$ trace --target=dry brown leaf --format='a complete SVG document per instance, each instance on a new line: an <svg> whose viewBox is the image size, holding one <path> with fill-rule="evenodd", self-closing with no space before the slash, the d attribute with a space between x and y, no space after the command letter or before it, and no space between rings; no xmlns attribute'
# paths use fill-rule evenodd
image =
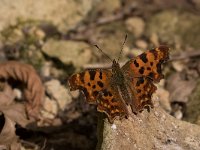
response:
<svg viewBox="0 0 200 150"><path fill-rule="evenodd" d="M2 92L0 92L0 111L7 117L13 121L24 127L29 123L29 122L26 117L25 108L26 107L22 104L20 103L17 103L14 101L15 95L11 88L7 85L6 84L4 91Z"/></svg>
<svg viewBox="0 0 200 150"><path fill-rule="evenodd" d="M4 85L3 90L0 94L0 111L5 119L2 123L2 128L0 132L0 148L5 148L13 150L19 150L21 146L20 145L19 140L15 133L15 125L16 123L24 127L31 121L27 119L26 112L27 111L30 117L39 118L38 115L39 110L44 94L44 89L42 85L42 83L36 72L30 65L19 63L20 62L10 61L12 62L8 62L0 64L0 78L7 79L5 80L12 78L18 81L20 81L26 85L26 89L24 90L25 94L25 97L27 101L26 106L22 103L18 103L14 100L16 95L14 93L12 88L7 84Z"/></svg>
<svg viewBox="0 0 200 150"><path fill-rule="evenodd" d="M17 103L14 101L15 95L13 91L9 85L5 85L4 87L4 91L0 92L0 112L2 112L1 117L3 117L1 124L2 128L0 131L0 149L5 147L5 148L13 150L19 150L20 148L20 143L18 142L18 138L15 133L15 124L17 123L22 126L25 127L30 121L26 118L25 107L23 104Z"/></svg>
<svg viewBox="0 0 200 150"><path fill-rule="evenodd" d="M26 105L26 109L30 117L38 118L39 109L44 96L44 88L40 79L33 67L27 64L25 64L15 61L10 61L0 64L0 78L2 78L7 79L12 78L16 80L20 81L26 84L27 87L26 88L24 92L25 93L25 97L27 101Z"/></svg>
<svg viewBox="0 0 200 150"><path fill-rule="evenodd" d="M184 103L188 101L188 98L189 96L196 86L196 81L194 80L186 80L182 79L180 73L176 73L172 75L166 80L171 84L167 84L167 90L169 91L170 95L170 101L173 102L184 102Z"/></svg>
<svg viewBox="0 0 200 150"><path fill-rule="evenodd" d="M4 128L3 128L1 133L0 134L0 146L9 148L10 147L13 145L18 145L18 138L15 133L15 122L10 119L9 117L5 117L5 121ZM17 148L16 149L16 150L20 148L21 147Z"/></svg>

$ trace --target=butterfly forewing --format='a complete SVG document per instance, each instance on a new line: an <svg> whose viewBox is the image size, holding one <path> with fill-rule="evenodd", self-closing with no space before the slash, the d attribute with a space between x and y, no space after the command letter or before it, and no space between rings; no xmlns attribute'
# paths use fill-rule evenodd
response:
<svg viewBox="0 0 200 150"><path fill-rule="evenodd" d="M164 77L162 73L161 67L162 63L168 60L169 58L169 48L166 46L161 46L159 47L154 49L148 50L135 58L132 59L125 64L122 68L123 71L130 77L147 77L151 78L154 82L158 82Z"/></svg>
<svg viewBox="0 0 200 150"><path fill-rule="evenodd" d="M76 74L72 75L69 79L68 81L69 81L70 90L76 90L78 89L83 91L85 96L86 96L86 100L90 103L96 103L97 97L100 91L101 91L107 88L109 83L109 80L111 76L112 75L110 70L104 69L97 69L95 70L87 70L83 72Z"/></svg>
<svg viewBox="0 0 200 150"><path fill-rule="evenodd" d="M129 87L131 88L132 94L134 98L130 104L132 108L133 111L137 113L137 112L141 111L146 107L153 107L152 101L151 99L152 95L156 90L157 89L153 82L159 82L163 77L162 70L161 72L161 67L162 63L163 63L169 59L169 48L165 46L160 46L160 47L150 50L148 50L135 58L132 59L125 64L122 68L123 71L125 75L127 82L128 84L129 82Z"/></svg>

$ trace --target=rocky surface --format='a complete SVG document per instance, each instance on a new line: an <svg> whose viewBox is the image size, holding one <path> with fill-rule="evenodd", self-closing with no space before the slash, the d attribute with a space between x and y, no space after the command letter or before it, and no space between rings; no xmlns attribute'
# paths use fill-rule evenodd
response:
<svg viewBox="0 0 200 150"><path fill-rule="evenodd" d="M187 106L186 115L184 119L187 121L198 124L199 126L200 124L200 80L197 80L197 84L198 84L197 86L191 95L190 94L189 100L187 104Z"/></svg>
<svg viewBox="0 0 200 150"><path fill-rule="evenodd" d="M0 7L1 5L0 14L0 21L1 19L0 27L0 31L1 31L7 26L12 25L16 25L18 21L32 20L35 21L51 22L54 25L58 27L60 31L66 31L75 27L75 25L83 19L91 8L92 6L92 0L83 1L65 0L61 0L57 1L51 0L36 1L32 0L27 1L25 0L19 0L15 1L9 0L5 0L7 1L0 1Z"/></svg>
<svg viewBox="0 0 200 150"><path fill-rule="evenodd" d="M200 21L199 16L191 13L184 13L178 12L174 10L170 10L168 11L163 11L163 12L156 15L151 18L147 25L147 29L146 31L149 36L156 33L160 39L164 42L171 43L175 43L177 47L175 48L178 49L178 47L183 46L198 48L200 40L199 42L198 34L200 31L197 25Z"/></svg>
<svg viewBox="0 0 200 150"><path fill-rule="evenodd" d="M120 121L115 121L114 124L110 124L109 122L105 121L103 132L103 139L101 149L104 150L120 150L124 149L129 150L139 150L144 149L148 150L157 149L161 150L165 149L178 150L185 150L189 149L198 150L200 145L200 127L196 125L176 119L168 114L164 110L158 107L149 112L145 111L140 114L136 115L132 115L127 119Z"/></svg>
<svg viewBox="0 0 200 150"><path fill-rule="evenodd" d="M84 150L94 150L97 143L97 135L101 141L97 146L100 149L114 149L118 150L129 149L133 150L146 149L176 149L180 150L191 149L199 150L200 132L199 126L200 118L199 98L200 56L199 45L200 41L199 34L200 30L199 25L200 3L196 0L186 1L188 0L174 1L175 0L162 1L158 0L150 1L114 0L116 1L104 0L89 0L85 1L75 0L61 0L57 1L51 0L36 1L30 0L1 0L0 5L0 62L12 60L23 62L31 65L35 68L45 87L45 101L42 103L40 120L37 120L34 127L30 126L25 127L24 118L27 114L16 104L19 104L24 107L24 92L22 89L23 85L9 80L8 83L15 93L13 105L9 106L0 105L0 149L5 147L1 142L6 137L15 138L14 145L7 143L10 146L26 150L40 149L71 150L79 149ZM171 48L170 53L170 61L162 68L166 78L160 82L156 94L160 104L155 103L155 108L149 113L145 111L136 116L131 113L130 117L121 121L117 120L112 124L100 119L97 127L97 116L96 106L87 104L82 93L78 91L70 92L66 81L72 73L77 73L85 69L104 68L110 67L113 64L106 58L104 54L93 46L97 44L111 59L115 59L119 57L119 52L126 34L128 35L120 60L120 64L123 64L146 50L161 44L166 44ZM0 102L8 102L4 96ZM0 91L2 89L0 81ZM2 90L0 94L5 94ZM9 113L14 111L19 113ZM7 119L4 122L2 118Z"/></svg>

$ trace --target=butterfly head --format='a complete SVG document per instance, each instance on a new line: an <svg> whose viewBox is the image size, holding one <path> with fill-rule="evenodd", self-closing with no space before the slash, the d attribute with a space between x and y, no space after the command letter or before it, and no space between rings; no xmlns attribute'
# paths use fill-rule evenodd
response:
<svg viewBox="0 0 200 150"><path fill-rule="evenodd" d="M117 73L120 69L120 66L118 62L114 59L112 65L112 71L113 73Z"/></svg>
<svg viewBox="0 0 200 150"><path fill-rule="evenodd" d="M119 63L114 59L112 62L114 62L112 64L112 68L114 68L119 67L120 69Z"/></svg>

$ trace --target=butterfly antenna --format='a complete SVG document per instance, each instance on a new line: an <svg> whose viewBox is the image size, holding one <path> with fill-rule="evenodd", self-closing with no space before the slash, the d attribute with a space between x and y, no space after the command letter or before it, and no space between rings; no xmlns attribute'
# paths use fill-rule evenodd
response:
<svg viewBox="0 0 200 150"><path fill-rule="evenodd" d="M106 59L107 57L110 61L111 59L111 63L113 61L107 54L103 52L104 51L97 46L99 45L94 45L105 57L106 55Z"/></svg>
<svg viewBox="0 0 200 150"><path fill-rule="evenodd" d="M126 44L127 37L127 33L124 40L124 41L122 45L122 47L120 51L119 56L117 60L118 63L119 61L119 60L121 57L124 46L125 42Z"/></svg>

